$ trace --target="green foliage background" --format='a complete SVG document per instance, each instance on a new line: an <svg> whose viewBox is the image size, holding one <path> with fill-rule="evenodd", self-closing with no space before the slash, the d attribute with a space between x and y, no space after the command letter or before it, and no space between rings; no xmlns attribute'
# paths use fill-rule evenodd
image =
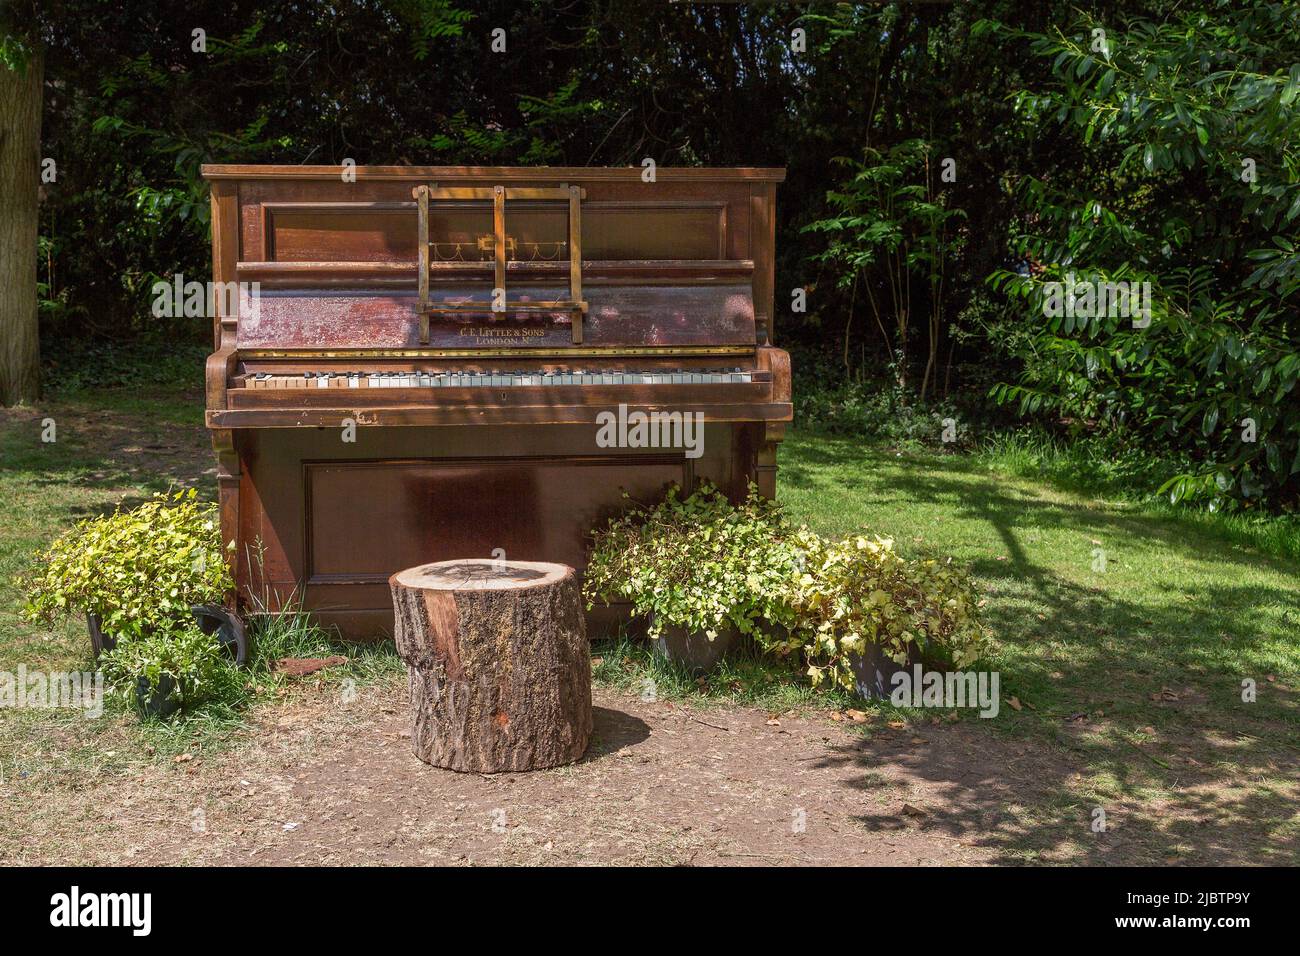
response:
<svg viewBox="0 0 1300 956"><path fill-rule="evenodd" d="M1295 508L1300 487L1300 415L1292 388L1300 371L1296 321L1298 188L1295 149L1300 88L1300 7L1266 0L1148 0L936 3L680 4L606 0L456 3L451 0L238 0L163 7L149 2L19 1L5 11L5 50L44 46L47 78L43 154L57 159L59 178L43 189L39 282L46 349L70 340L206 339L202 320L150 318L148 290L158 276L205 277L209 269L208 212L201 162L591 165L775 165L789 168L778 202L778 339L798 351L799 384L822 424L853 430L864 409L888 409L863 433L931 433L929 408L953 409L984 432L1023 413L1047 430L1169 457L1165 492L1226 507ZM1033 287L1067 271L1153 282L1158 317L1147 335L1104 322L1052 327L1042 316ZM1258 182L1235 179L1244 151L1258 161ZM1231 439L1247 416L1258 422L1258 442ZM1091 29L1107 30L1108 54L1090 50ZM953 159L956 181L937 179L934 163ZM789 310L795 288L807 291L807 311ZM490 50L493 29L506 30L506 51ZM207 52L193 50L195 28L206 30ZM793 30L806 31L806 50L793 49ZM833 420L836 407L851 409L849 424Z"/></svg>

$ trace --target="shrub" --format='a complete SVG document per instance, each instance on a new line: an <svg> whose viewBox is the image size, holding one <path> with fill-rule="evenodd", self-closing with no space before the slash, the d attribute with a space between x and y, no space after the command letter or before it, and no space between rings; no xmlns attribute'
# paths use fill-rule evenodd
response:
<svg viewBox="0 0 1300 956"><path fill-rule="evenodd" d="M956 394L952 399L935 394L923 402L912 387L898 385L896 362L883 366L865 358L850 372L823 351L811 348L792 349L796 396L795 425L798 430L853 437L897 447L927 447L949 451L969 449L974 433L986 433L998 425L983 408ZM954 372L956 378L966 384L982 382L987 376L986 368L959 365Z"/></svg>
<svg viewBox="0 0 1300 956"><path fill-rule="evenodd" d="M220 602L233 585L223 555L216 506L198 501L194 490L156 497L137 508L83 521L38 556L39 567L21 582L27 594L26 619L50 624L68 614L81 612L98 615L103 631L121 640L174 633L189 624L191 604Z"/></svg>
<svg viewBox="0 0 1300 956"><path fill-rule="evenodd" d="M780 653L803 652L814 686L828 676L850 690L855 685L847 659L874 643L899 664L907 659L909 645L915 644L926 656L941 656L960 669L978 659L984 652L988 635L977 619L981 602L964 573L949 562L931 558L907 559L894 552L892 540L859 535L828 543L806 532L799 542L807 564L794 583L790 597L797 624L786 639L771 646Z"/></svg>
<svg viewBox="0 0 1300 956"><path fill-rule="evenodd" d="M1008 294L1007 314L986 336L1016 359L1018 377L997 387L992 396L1031 416L1045 412L1131 432L1149 447L1192 461L1160 487L1173 503L1197 500L1217 510L1262 506L1293 511L1300 503L1300 319L1294 294L1300 287L1300 249L1296 241L1300 202L1300 168L1293 149L1300 129L1300 31L1295 30L1295 5L1262 0L1215 3L1123 23L1124 43L1095 45L1098 31L1115 33L1117 25L1085 12L1040 34L979 20L971 29L1029 42L1029 52L1052 73L1051 81L1015 94L1016 116L1036 135L1051 122L1065 130L1062 155L1076 154L1086 161L1021 183L1018 233L1011 238L1018 265L992 274L989 285ZM1145 284L1145 322L1097 300L1117 283Z"/></svg>
<svg viewBox="0 0 1300 956"><path fill-rule="evenodd" d="M854 684L848 658L875 643L896 661L904 661L912 644L928 657L940 657L961 668L980 658L986 649L987 633L978 620L981 602L965 574L950 562L932 558L907 559L895 552L891 540L857 535L832 543L804 527L792 527L777 504L760 497L752 486L745 502L735 506L708 484L684 500L676 487L655 508L635 508L597 532L583 587L590 608L595 600L627 600L635 614L649 616L652 638L669 625L713 636L728 626L753 635L764 650L782 656L802 654L814 687L827 678L851 690Z"/></svg>
<svg viewBox="0 0 1300 956"><path fill-rule="evenodd" d="M706 482L684 499L676 486L653 508L634 507L593 534L594 545L583 581L589 610L596 602L629 601L634 614L648 616L650 637L657 637L665 627L678 627L713 638L724 628L752 634L761 622L787 625L794 623L788 597L797 564L792 530L776 504L760 496L752 484L744 502L734 506L722 492Z"/></svg>

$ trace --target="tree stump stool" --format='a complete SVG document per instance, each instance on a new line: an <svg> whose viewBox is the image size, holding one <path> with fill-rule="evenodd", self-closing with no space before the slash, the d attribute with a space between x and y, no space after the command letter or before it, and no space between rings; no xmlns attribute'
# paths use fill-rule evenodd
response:
<svg viewBox="0 0 1300 956"><path fill-rule="evenodd" d="M467 559L435 563L402 571L389 578L395 610L395 637L399 655L407 665L413 718L412 741L416 755L429 764L459 771L494 772L538 769L574 762L586 752L592 727L590 655L574 568L548 563Z"/></svg>

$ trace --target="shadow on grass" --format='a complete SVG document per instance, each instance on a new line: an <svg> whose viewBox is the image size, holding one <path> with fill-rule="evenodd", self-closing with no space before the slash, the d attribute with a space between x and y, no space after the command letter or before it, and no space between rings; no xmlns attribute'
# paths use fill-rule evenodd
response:
<svg viewBox="0 0 1300 956"><path fill-rule="evenodd" d="M1196 864L1203 865L1295 864L1300 847L1294 827L1286 824L1295 814L1295 794L1246 785L1223 787L1201 786L1183 777L1173 793L1152 803L1138 796L1111 798L1079 794L1069 783L1077 764L1065 753L1038 753L1034 747L1016 745L962 725L932 736L931 746L919 747L873 740L832 749L819 766L849 766L861 772L845 785L876 790L887 773L901 770L934 786L919 819L895 812L866 813L854 819L868 831L882 833L916 827L943 834L966 845L994 850L996 863L1015 864L1045 861L1092 865ZM1098 808L1105 813L1105 831L1094 831Z"/></svg>
<svg viewBox="0 0 1300 956"><path fill-rule="evenodd" d="M861 766L866 787L885 765L898 766L939 786L948 804L923 824L974 845L996 848L1004 863L1068 855L1087 863L1191 861L1202 863L1296 862L1300 857L1294 749L1300 727L1300 702L1286 681L1267 676L1295 672L1294 624L1300 621L1297 590L1271 581L1295 579L1296 567L1185 525L1175 516L1148 515L1025 491L961 456L908 456L834 439L799 440L782 460L781 484L814 494L832 484L869 499L875 512L897 510L899 524L921 503L986 529L1003 553L973 556L971 570L991 597L984 616L1005 647L993 665L1002 671L1003 699L1015 695L1032 709L1019 714L1004 704L1000 717L937 732L950 746L896 749L878 739L836 752L828 759ZM1117 554L1132 552L1135 569L1151 576L1138 587L1098 573L1096 585L1066 578L1049 564L1056 556L1030 540L1054 532L1107 541ZM860 818L867 829L893 829L906 824L892 814ZM1100 834L1091 830L1093 808L1105 810L1110 826ZM1257 682L1258 702L1241 701L1244 679ZM1199 576L1186 583L1168 574L1186 564Z"/></svg>
<svg viewBox="0 0 1300 956"><path fill-rule="evenodd" d="M40 409L23 408L0 411L0 481L11 481L36 491L49 491L49 501L66 501L65 512L69 520L111 512L112 505L88 502L74 492L130 488L133 493L122 503L129 508L146 500L148 493L195 487L208 498L215 494L215 464L202 423L178 422L165 413L153 414L125 400L121 401L51 403Z"/></svg>

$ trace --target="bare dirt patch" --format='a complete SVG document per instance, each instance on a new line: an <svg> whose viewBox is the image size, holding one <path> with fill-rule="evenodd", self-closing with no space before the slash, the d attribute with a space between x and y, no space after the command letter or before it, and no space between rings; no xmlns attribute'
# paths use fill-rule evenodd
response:
<svg viewBox="0 0 1300 956"><path fill-rule="evenodd" d="M1143 862L1152 859L1146 840L1128 838L1139 830L1092 834L1086 806L1062 797L1057 783L1080 771L1064 748L1001 736L972 723L877 728L866 737L820 715L778 718L748 707L697 709L597 690L594 744L583 762L556 770L487 776L432 769L411 755L404 680L373 685L345 707L330 690L261 713L244 744L225 753L157 764L42 793L11 785L6 803L24 837L0 853L8 863L288 865L432 864L941 865L1045 861Z"/></svg>

